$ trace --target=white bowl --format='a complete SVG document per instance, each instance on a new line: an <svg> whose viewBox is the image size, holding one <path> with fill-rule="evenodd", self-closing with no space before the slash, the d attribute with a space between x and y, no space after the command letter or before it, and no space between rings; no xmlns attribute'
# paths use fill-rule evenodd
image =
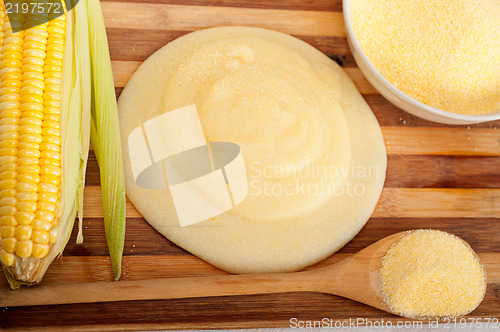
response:
<svg viewBox="0 0 500 332"><path fill-rule="evenodd" d="M409 96L398 89L379 73L362 50L360 45L354 34L350 11L351 0L343 0L343 13L348 43L354 58L361 71L378 92L396 106L409 113L424 119L435 122L453 125L459 125L472 124L496 120L500 120L500 110L486 115L468 115L458 114L442 110L425 104Z"/></svg>

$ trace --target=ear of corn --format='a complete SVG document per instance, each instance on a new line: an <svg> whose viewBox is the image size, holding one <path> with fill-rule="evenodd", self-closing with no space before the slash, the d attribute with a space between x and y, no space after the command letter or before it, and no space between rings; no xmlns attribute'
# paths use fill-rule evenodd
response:
<svg viewBox="0 0 500 332"><path fill-rule="evenodd" d="M118 113L109 52L104 22L99 0L87 0L89 27L90 48L92 75L92 91L91 142L99 165L106 237L115 280L119 279L121 272L121 264L125 234L125 215L126 207L125 188L119 127L118 122Z"/></svg>
<svg viewBox="0 0 500 332"><path fill-rule="evenodd" d="M81 205L88 148L90 100L90 73L87 18L85 4L76 6L73 10L55 19L48 17L50 21L25 30L14 33L12 27L48 19L41 14L12 14L7 17L2 1L0 18L2 25L0 76L0 230L1 241L0 259L12 289L24 284L30 285L39 283L51 262L61 254L71 234L77 210Z"/></svg>

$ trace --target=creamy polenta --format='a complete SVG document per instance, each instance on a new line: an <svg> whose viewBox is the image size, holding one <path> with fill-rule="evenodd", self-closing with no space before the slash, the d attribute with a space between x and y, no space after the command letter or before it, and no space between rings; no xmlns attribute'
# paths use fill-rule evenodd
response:
<svg viewBox="0 0 500 332"><path fill-rule="evenodd" d="M121 134L123 143L127 193L132 203L152 226L173 242L219 268L236 273L285 272L297 270L317 262L338 250L357 234L372 214L381 192L385 178L386 154L380 128L373 114L353 84L339 66L313 47L291 36L264 29L244 27L222 27L203 30L188 34L161 48L142 64L127 84L119 99ZM169 190L144 189L136 185L131 171L127 138L133 129L155 116L191 104L195 104L207 142L233 142L241 147L248 180L248 194L244 201L232 209L212 219L186 227L180 227Z"/></svg>

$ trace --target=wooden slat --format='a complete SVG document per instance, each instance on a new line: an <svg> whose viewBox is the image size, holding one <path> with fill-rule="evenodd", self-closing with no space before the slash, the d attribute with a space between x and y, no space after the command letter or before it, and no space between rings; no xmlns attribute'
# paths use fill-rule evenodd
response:
<svg viewBox="0 0 500 332"><path fill-rule="evenodd" d="M270 10L266 9L200 6L193 6L158 4L142 3L109 2L103 2L102 5L106 28L134 29L138 30L189 31L216 26L233 25L243 25L267 28L291 34L301 34L308 35L345 37L345 32L342 13L336 12L289 10Z"/></svg>
<svg viewBox="0 0 500 332"><path fill-rule="evenodd" d="M406 217L433 218L447 218L451 217L478 218L494 218L500 216L500 189L461 189L407 188L385 188L382 193L381 197L373 215L376 218L390 218L395 217L402 218ZM102 218L103 216L101 205L101 191L100 187L86 187L84 195L84 215L88 218ZM127 200L127 216L131 218L142 217L129 200Z"/></svg>
<svg viewBox="0 0 500 332"><path fill-rule="evenodd" d="M254 0L250 1L244 0L149 0L145 1L137 0L123 0L120 2L140 2L151 3L172 4L185 5L210 6L254 8L271 9L303 10L326 11L334 11L338 12L342 11L342 0L310 0L306 1L300 0L276 1L260 0ZM116 1L114 0L100 0L103 1Z"/></svg>
<svg viewBox="0 0 500 332"><path fill-rule="evenodd" d="M500 188L500 157L464 156L436 156L408 155L398 154L398 155L388 155L388 166L385 185L387 187L423 188Z"/></svg>
<svg viewBox="0 0 500 332"><path fill-rule="evenodd" d="M371 218L356 237L344 246L338 253L342 253L351 254L359 251L379 240L397 232L419 229L436 229L453 234L467 241L476 252L500 252L500 242L497 234L500 234L500 218L464 218L460 217L442 218L433 218L427 217L425 218Z"/></svg>
<svg viewBox="0 0 500 332"><path fill-rule="evenodd" d="M428 188L440 188L444 187L451 188L500 188L500 156L436 156L395 154L388 156L388 167L385 185L387 187ZM100 186L98 166L93 151L90 151L87 169L86 184L89 186ZM470 167L473 163L476 167Z"/></svg>
<svg viewBox="0 0 500 332"><path fill-rule="evenodd" d="M469 129L462 127L445 128L433 127L405 127L404 129L397 127L382 127L384 137L388 154L407 154L414 155L418 154L427 155L457 155L480 156L500 156L500 130L483 128L479 129Z"/></svg>
<svg viewBox="0 0 500 332"><path fill-rule="evenodd" d="M124 87L132 75L142 62L140 61L112 61L112 68L115 87Z"/></svg>
<svg viewBox="0 0 500 332"><path fill-rule="evenodd" d="M460 128L465 129L488 128L492 129L495 128L500 129L500 120L470 125L460 126L456 126L434 123L414 116L400 109L389 102L389 101L379 94L365 94L363 96L375 114L381 126L416 127L437 127Z"/></svg>
<svg viewBox="0 0 500 332"><path fill-rule="evenodd" d="M430 217L451 218L455 217L472 218L490 217L494 218L500 216L500 189L424 189L402 188L385 188L383 192L373 216L376 218L390 218L417 217L421 218Z"/></svg>
<svg viewBox="0 0 500 332"><path fill-rule="evenodd" d="M357 68L344 68L344 70L347 74L352 80L355 84L360 93L364 95L377 94L378 94L378 92L368 81L362 73L359 68L355 67Z"/></svg>
<svg viewBox="0 0 500 332"><path fill-rule="evenodd" d="M171 41L189 32L190 31L181 31L143 30L136 30L112 28L107 29L111 59L121 61L144 61L154 52ZM307 42L338 62L341 66L350 67L356 66L349 48L345 37L300 35L293 35Z"/></svg>
<svg viewBox="0 0 500 332"><path fill-rule="evenodd" d="M102 331L109 330L123 331L127 330L208 329L231 328L236 325L242 328L253 328L290 327L291 317L304 321L320 321L324 318L330 319L334 322L356 317L352 313L363 312L362 318L373 323L382 319L386 322L391 321L395 327L397 322L410 321L397 316L389 315L377 309L332 295L317 293L286 293L284 294L172 300L101 303L97 304L9 308L5 311L3 325L7 328L23 328L32 327L35 332L49 325L51 330L67 330L92 331L101 331L95 326L102 327ZM496 309L485 305L485 303L499 303L496 294L500 286L492 283L487 290L485 300L470 317L493 317ZM78 326L80 322L87 325L90 320L94 326L89 325ZM113 313L112 322L109 314Z"/></svg>

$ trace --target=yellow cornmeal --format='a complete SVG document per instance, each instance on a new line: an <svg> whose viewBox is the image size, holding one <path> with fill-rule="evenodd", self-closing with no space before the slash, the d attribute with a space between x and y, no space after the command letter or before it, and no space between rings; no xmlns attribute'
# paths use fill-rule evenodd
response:
<svg viewBox="0 0 500 332"><path fill-rule="evenodd" d="M500 0L448 0L444 1L422 0L352 0L351 16L355 35L359 41L361 48L379 72L396 87L408 95L428 105L451 112L465 114L485 114L500 110Z"/></svg>
<svg viewBox="0 0 500 332"><path fill-rule="evenodd" d="M482 267L476 255L464 241L457 237L445 232L434 230L418 230L410 233L394 243L383 257L380 272L384 297L392 311L403 316L416 318L429 317L457 317L467 314L476 308L483 299L486 287L486 278Z"/></svg>

